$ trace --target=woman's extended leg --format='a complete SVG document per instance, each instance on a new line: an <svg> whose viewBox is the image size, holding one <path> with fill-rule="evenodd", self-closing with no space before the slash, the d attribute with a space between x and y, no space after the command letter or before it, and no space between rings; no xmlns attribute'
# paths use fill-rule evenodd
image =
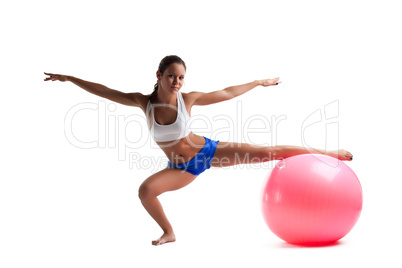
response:
<svg viewBox="0 0 402 268"><path fill-rule="evenodd" d="M154 245L160 245L169 242L174 242L175 240L173 229L164 212L162 206L157 197L158 196L163 193L169 191L177 190L191 183L197 176L181 170L172 168L167 168L160 171L151 176L144 181L139 188L139 197L144 207L152 217L159 225L165 233L157 240L151 242Z"/></svg>
<svg viewBox="0 0 402 268"><path fill-rule="evenodd" d="M327 151L316 149L307 149L303 147L295 146L269 146L271 147L263 146L258 146L245 143L219 142L219 143L212 161L211 166L218 167L223 167L241 164L258 163L274 160L281 160L288 157L303 154L311 154L309 153L323 154L335 157L341 160L352 160L353 158L352 154L344 149L325 152Z"/></svg>

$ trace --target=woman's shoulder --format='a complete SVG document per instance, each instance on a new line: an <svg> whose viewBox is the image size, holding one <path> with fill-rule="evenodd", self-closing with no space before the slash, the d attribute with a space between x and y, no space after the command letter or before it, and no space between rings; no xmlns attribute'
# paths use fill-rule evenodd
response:
<svg viewBox="0 0 402 268"><path fill-rule="evenodd" d="M194 102L198 96L200 92L193 91L188 93L181 92L182 94L183 99L186 105L186 106L190 107L193 106Z"/></svg>
<svg viewBox="0 0 402 268"><path fill-rule="evenodd" d="M135 93L140 101L146 104L148 102L151 95L152 94L147 94L145 95L141 93L137 92Z"/></svg>
<svg viewBox="0 0 402 268"><path fill-rule="evenodd" d="M195 105L205 105L212 104L218 102L214 96L217 92L222 92L220 91L212 92L208 93L196 91L191 91L193 92L186 93L186 94L185 98L183 95L183 97L187 106L187 103L189 107L191 107Z"/></svg>
<svg viewBox="0 0 402 268"><path fill-rule="evenodd" d="M136 100L136 103L137 101L139 107L145 112L149 101L150 94L145 95L139 92L134 92L136 93L131 93Z"/></svg>
<svg viewBox="0 0 402 268"><path fill-rule="evenodd" d="M152 94L147 94L145 95L140 93L143 99L144 97L145 100L149 100L149 99L151 95Z"/></svg>

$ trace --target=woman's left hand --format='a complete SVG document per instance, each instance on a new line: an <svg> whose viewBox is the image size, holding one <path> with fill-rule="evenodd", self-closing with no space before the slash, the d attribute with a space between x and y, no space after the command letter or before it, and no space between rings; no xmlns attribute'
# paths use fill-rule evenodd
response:
<svg viewBox="0 0 402 268"><path fill-rule="evenodd" d="M258 79L259 85L260 85L265 87L275 85L277 85L282 82L278 80L281 78L279 77L271 79L259 80Z"/></svg>

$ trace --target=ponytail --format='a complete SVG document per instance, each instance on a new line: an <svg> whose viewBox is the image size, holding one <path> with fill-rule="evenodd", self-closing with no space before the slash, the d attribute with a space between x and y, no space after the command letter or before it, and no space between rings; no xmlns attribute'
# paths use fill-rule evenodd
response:
<svg viewBox="0 0 402 268"><path fill-rule="evenodd" d="M150 103L155 103L157 99L157 94L159 81L157 81L157 82L154 86L154 90L150 96L149 99Z"/></svg>

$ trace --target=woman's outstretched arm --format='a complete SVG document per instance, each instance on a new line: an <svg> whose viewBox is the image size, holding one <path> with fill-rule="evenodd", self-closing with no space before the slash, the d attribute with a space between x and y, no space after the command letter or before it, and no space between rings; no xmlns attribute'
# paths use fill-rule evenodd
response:
<svg viewBox="0 0 402 268"><path fill-rule="evenodd" d="M87 81L71 76L56 74L48 73L44 74L49 76L43 81L59 81L64 82L69 81L78 86L91 93L96 95L110 100L124 105L140 107L141 102L140 99L144 96L140 93L126 93L111 89L101 84L91 82Z"/></svg>
<svg viewBox="0 0 402 268"><path fill-rule="evenodd" d="M193 105L207 105L224 101L229 100L245 93L258 86L262 86L266 87L268 86L277 85L282 82L279 81L279 77L273 79L257 80L246 84L228 87L222 90L210 92L211 93L193 92L190 93L193 100Z"/></svg>

